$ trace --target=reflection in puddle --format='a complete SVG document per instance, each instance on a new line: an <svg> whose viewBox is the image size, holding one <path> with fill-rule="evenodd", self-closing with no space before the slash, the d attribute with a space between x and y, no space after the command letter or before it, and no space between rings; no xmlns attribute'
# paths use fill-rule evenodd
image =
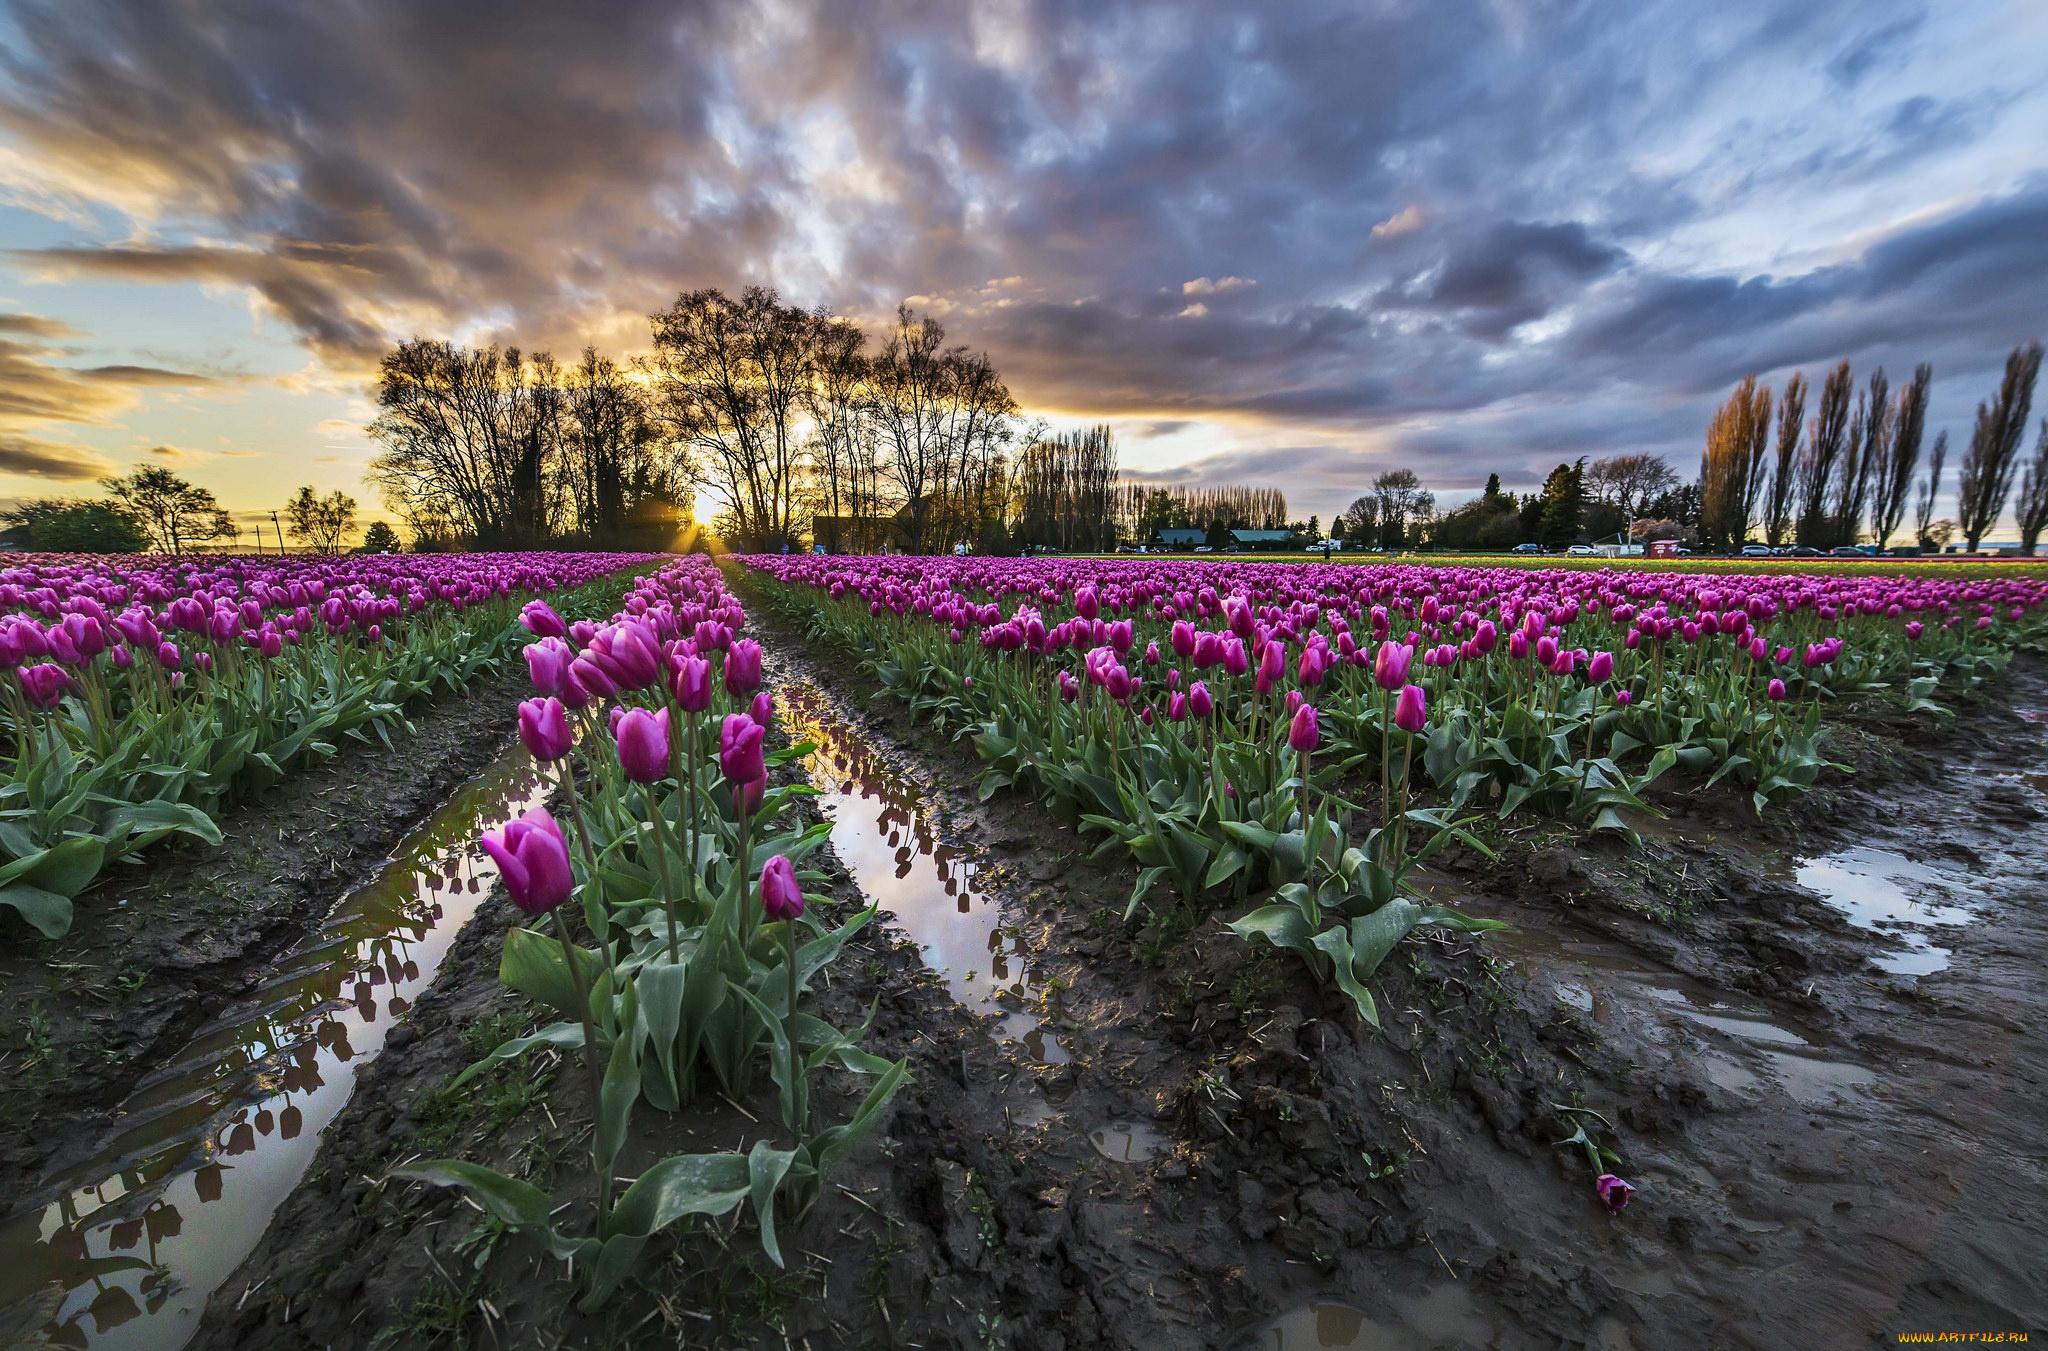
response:
<svg viewBox="0 0 2048 1351"><path fill-rule="evenodd" d="M1089 1133L1090 1141L1099 1154L1116 1162L1133 1163L1148 1161L1167 1149L1172 1142L1148 1124L1113 1121Z"/></svg>
<svg viewBox="0 0 2048 1351"><path fill-rule="evenodd" d="M1477 1347L1491 1344L1494 1328L1467 1287L1445 1283L1415 1295L1389 1296L1395 1317L1376 1319L1349 1305L1326 1301L1290 1311L1263 1325L1239 1345L1246 1351L1321 1351L1335 1347L1351 1351L1429 1351L1441 1347Z"/></svg>
<svg viewBox="0 0 2048 1351"><path fill-rule="evenodd" d="M1042 992L1028 967L1020 935L1006 924L996 899L974 891L974 863L937 840L920 807L919 789L892 772L870 745L840 719L822 691L805 680L783 685L777 703L795 739L815 742L819 748L806 763L822 811L831 820L833 849L859 888L917 942L925 964L942 977L955 1000L975 1011L1002 1016L1001 1036L1020 1043L1037 1063L1065 1063L1068 1052L1024 1007Z"/></svg>
<svg viewBox="0 0 2048 1351"><path fill-rule="evenodd" d="M121 1105L129 1126L103 1153L56 1180L59 1189L0 1220L0 1308L59 1286L65 1293L44 1333L53 1345L162 1351L185 1344L212 1293L248 1253L314 1156L321 1132L353 1092L355 1069L380 1053L390 1027L430 984L456 933L476 909L497 871L474 843L481 831L525 810L547 795L524 749L514 748L444 804L375 877L342 899L320 929L283 959L248 1003L211 1022Z"/></svg>
<svg viewBox="0 0 2048 1351"><path fill-rule="evenodd" d="M1795 873L1799 884L1815 892L1856 926L1882 933L1906 943L1906 951L1873 955L1873 964L1895 975L1921 976L1940 971L1950 963L1950 949L1932 943L1924 931L1932 927L1974 924L1977 912L1965 905L1952 903L1959 878L1896 854L1872 848L1854 848L1800 863ZM1939 900L1926 899L1932 892Z"/></svg>
<svg viewBox="0 0 2048 1351"><path fill-rule="evenodd" d="M1803 1104L1816 1105L1876 1082L1874 1073L1864 1067L1827 1058L1811 1048L1809 1039L1785 1024L1762 1004L1675 973L1619 947L1584 939L1566 938L1533 926L1521 925L1488 936L1494 950L1509 958L1526 976L1552 984L1557 998L1607 1026L1634 1030L1662 1043L1667 1023L1722 1034L1754 1052L1760 1060L1745 1064L1722 1050L1711 1049L1699 1058L1706 1077L1717 1086L1736 1093L1761 1092L1767 1073L1785 1093ZM1485 905L1460 896L1457 902L1484 914Z"/></svg>

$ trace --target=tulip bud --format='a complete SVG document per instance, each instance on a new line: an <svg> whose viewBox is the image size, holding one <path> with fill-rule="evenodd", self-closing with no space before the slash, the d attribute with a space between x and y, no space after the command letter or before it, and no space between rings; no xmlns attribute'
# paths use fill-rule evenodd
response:
<svg viewBox="0 0 2048 1351"><path fill-rule="evenodd" d="M804 914L805 902L789 858L778 854L765 861L760 876L760 896L763 913L769 920L792 921Z"/></svg>
<svg viewBox="0 0 2048 1351"><path fill-rule="evenodd" d="M518 711L519 733L521 740L535 759L544 763L555 761L567 754L574 744L574 737L567 723L565 706L558 698L546 697L521 702Z"/></svg>
<svg viewBox="0 0 2048 1351"><path fill-rule="evenodd" d="M721 727L719 756L721 771L727 780L741 787L764 780L766 773L763 749L764 732L761 726L749 717L735 714L726 716Z"/></svg>
<svg viewBox="0 0 2048 1351"><path fill-rule="evenodd" d="M566 843L557 823L544 808L534 807L522 816L507 823L501 830L484 833L481 846L497 865L508 895L521 910L529 914L546 913L567 899L574 885Z"/></svg>
<svg viewBox="0 0 2048 1351"><path fill-rule="evenodd" d="M564 638L570 631L562 618L548 605L543 601L536 599L528 603L521 611L520 623L538 638Z"/></svg>
<svg viewBox="0 0 2048 1351"><path fill-rule="evenodd" d="M1613 657L1611 653L1603 651L1592 655L1588 668L1588 677L1594 684L1604 684L1611 678L1613 671Z"/></svg>
<svg viewBox="0 0 2048 1351"><path fill-rule="evenodd" d="M1414 651L1412 647L1387 640L1380 645L1374 660L1374 680L1381 688L1389 690L1399 689L1406 683Z"/></svg>
<svg viewBox="0 0 2048 1351"><path fill-rule="evenodd" d="M1188 693L1188 704L1190 712L1196 717L1207 719L1213 711L1213 701L1204 681L1196 681L1190 687Z"/></svg>
<svg viewBox="0 0 2048 1351"><path fill-rule="evenodd" d="M1411 734L1421 732L1427 724L1426 694L1421 686L1407 685L1401 691L1397 700L1394 719L1396 727Z"/></svg>
<svg viewBox="0 0 2048 1351"><path fill-rule="evenodd" d="M712 693L710 661L698 656L684 656L671 661L669 680L670 691L682 711L693 714L703 712L710 704Z"/></svg>
<svg viewBox="0 0 2048 1351"><path fill-rule="evenodd" d="M1614 1175L1602 1173L1595 1181L1596 1194L1611 1213L1620 1213L1627 1205L1635 1190L1632 1185Z"/></svg>
<svg viewBox="0 0 2048 1351"><path fill-rule="evenodd" d="M1783 701L1787 696L1787 687L1783 679L1775 678L1768 683L1767 690L1767 697L1772 701Z"/></svg>
<svg viewBox="0 0 2048 1351"><path fill-rule="evenodd" d="M668 773L670 752L668 729L669 716L666 707L652 713L635 707L624 714L614 728L619 759L627 778L636 783L649 784L659 781Z"/></svg>
<svg viewBox="0 0 2048 1351"><path fill-rule="evenodd" d="M33 705L46 710L55 709L71 679L59 665L43 664L20 669L19 676L24 692Z"/></svg>
<svg viewBox="0 0 2048 1351"><path fill-rule="evenodd" d="M726 654L723 675L725 687L730 695L737 697L750 693L760 684L762 671L762 650L759 644L751 640L739 640L731 645Z"/></svg>
<svg viewBox="0 0 2048 1351"><path fill-rule="evenodd" d="M1288 736L1289 744L1297 753L1306 755L1314 751L1319 743L1319 728L1316 707L1304 703L1294 716L1290 724Z"/></svg>
<svg viewBox="0 0 2048 1351"><path fill-rule="evenodd" d="M750 706L748 716L765 731L773 720L773 702L771 696L765 689L757 692ZM967 682L971 688L971 677Z"/></svg>

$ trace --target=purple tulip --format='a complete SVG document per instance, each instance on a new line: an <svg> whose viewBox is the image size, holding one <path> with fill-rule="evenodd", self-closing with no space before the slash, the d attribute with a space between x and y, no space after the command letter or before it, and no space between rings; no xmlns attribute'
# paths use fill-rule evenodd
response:
<svg viewBox="0 0 2048 1351"><path fill-rule="evenodd" d="M1380 645L1374 660L1374 680L1382 688L1390 691L1402 688L1406 683L1414 652L1414 648L1388 640Z"/></svg>
<svg viewBox="0 0 2048 1351"><path fill-rule="evenodd" d="M537 599L527 603L520 615L521 624L537 637L561 639L569 633L568 627L561 617L543 601Z"/></svg>
<svg viewBox="0 0 2048 1351"><path fill-rule="evenodd" d="M1632 1185L1615 1175L1603 1173L1596 1180L1594 1185L1597 1196L1610 1212L1618 1214L1624 1210L1635 1191Z"/></svg>
<svg viewBox="0 0 2048 1351"><path fill-rule="evenodd" d="M524 647L523 654L528 666L531 682L541 695L559 695L567 683L570 665L576 655L561 638L551 636Z"/></svg>
<svg viewBox="0 0 2048 1351"><path fill-rule="evenodd" d="M1611 653L1603 651L1592 655L1588 667L1588 677L1594 684L1605 684L1613 675L1613 657Z"/></svg>
<svg viewBox="0 0 2048 1351"><path fill-rule="evenodd" d="M583 655L577 656L570 664L570 680L590 696L596 698L606 698L616 695L619 691L618 685L604 669L593 659L587 648Z"/></svg>
<svg viewBox="0 0 2048 1351"><path fill-rule="evenodd" d="M554 696L523 701L518 708L519 738L536 760L545 763L553 762L568 754L574 744L574 736L568 724L564 704Z"/></svg>
<svg viewBox="0 0 2048 1351"><path fill-rule="evenodd" d="M1170 633L1170 648L1181 660L1188 660L1194 652L1197 641L1196 631L1192 623L1184 620L1178 620L1173 623Z"/></svg>
<svg viewBox="0 0 2048 1351"><path fill-rule="evenodd" d="M709 707L712 695L711 667L708 660L695 656L684 656L671 662L669 681L670 691L682 711L693 714L702 712Z"/></svg>
<svg viewBox="0 0 2048 1351"><path fill-rule="evenodd" d="M497 865L508 895L523 912L536 915L552 910L568 898L574 884L567 846L559 826L544 808L536 806L498 831L485 832L480 843Z"/></svg>
<svg viewBox="0 0 2048 1351"><path fill-rule="evenodd" d="M1411 734L1421 732L1427 724L1427 705L1425 692L1421 686L1408 685L1401 690L1397 700L1394 719L1396 727Z"/></svg>
<svg viewBox="0 0 2048 1351"><path fill-rule="evenodd" d="M1224 660L1224 650L1221 635L1205 630L1197 633L1189 659L1192 665L1198 669L1206 669L1221 664Z"/></svg>
<svg viewBox="0 0 2048 1351"><path fill-rule="evenodd" d="M1312 645L1304 648L1297 666L1297 681L1304 686L1313 688L1320 685L1326 673L1327 667L1327 655L1323 648Z"/></svg>
<svg viewBox="0 0 2048 1351"><path fill-rule="evenodd" d="M730 782L743 787L764 780L766 775L763 747L764 733L762 727L747 715L726 715L721 727L719 756L722 775Z"/></svg>
<svg viewBox="0 0 2048 1351"><path fill-rule="evenodd" d="M773 699L767 690L761 690L756 693L749 709L748 716L765 731L773 720ZM971 677L966 682L971 689Z"/></svg>
<svg viewBox="0 0 2048 1351"><path fill-rule="evenodd" d="M1784 700L1787 696L1787 687L1784 679L1774 678L1767 685L1767 697L1774 702Z"/></svg>
<svg viewBox="0 0 2048 1351"><path fill-rule="evenodd" d="M1169 695L1167 716L1170 721L1178 723L1186 720L1188 716L1188 696L1176 690Z"/></svg>
<svg viewBox="0 0 2048 1351"><path fill-rule="evenodd" d="M635 707L626 712L614 729L620 764L628 779L640 784L653 784L667 775L670 766L669 715L666 707L652 713Z"/></svg>
<svg viewBox="0 0 2048 1351"><path fill-rule="evenodd" d="M1622 707L1629 707L1633 701L1632 691L1625 688L1616 692L1615 699L1617 704Z"/></svg>
<svg viewBox="0 0 2048 1351"><path fill-rule="evenodd" d="M725 657L724 682L727 692L735 698L752 692L761 682L763 653L759 644L751 640L739 640L732 644Z"/></svg>
<svg viewBox="0 0 2048 1351"><path fill-rule="evenodd" d="M32 704L46 710L56 708L71 679L60 665L43 664L20 669L19 676L24 692Z"/></svg>
<svg viewBox="0 0 2048 1351"><path fill-rule="evenodd" d="M1319 730L1317 712L1313 705L1304 704L1295 714L1290 724L1288 734L1289 746L1298 753L1305 755L1313 752L1319 744Z"/></svg>
<svg viewBox="0 0 2048 1351"><path fill-rule="evenodd" d="M1188 704L1190 712L1196 717L1206 719L1211 715L1213 708L1213 701L1204 681L1194 681L1188 691Z"/></svg>
<svg viewBox="0 0 2048 1351"><path fill-rule="evenodd" d="M763 866L760 876L760 895L763 913L769 920L792 921L804 914L805 902L789 858L778 854L768 859Z"/></svg>
<svg viewBox="0 0 2048 1351"><path fill-rule="evenodd" d="M182 655L179 648L175 643L165 641L158 644L156 658L160 666L166 670L178 670L182 664Z"/></svg>
<svg viewBox="0 0 2048 1351"><path fill-rule="evenodd" d="M1242 676L1251 668L1243 641L1239 637L1233 636L1223 642L1223 658L1222 663L1227 674L1233 677Z"/></svg>

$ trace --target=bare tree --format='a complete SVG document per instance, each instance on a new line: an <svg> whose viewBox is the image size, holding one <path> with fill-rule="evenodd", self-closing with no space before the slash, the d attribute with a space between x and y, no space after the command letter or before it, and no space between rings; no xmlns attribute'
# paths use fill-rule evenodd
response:
<svg viewBox="0 0 2048 1351"><path fill-rule="evenodd" d="M1948 433L1944 430L1938 434L1929 456L1929 472L1922 481L1915 499L1915 542L1924 550L1935 543L1932 531L1935 507L1948 449Z"/></svg>
<svg viewBox="0 0 2048 1351"><path fill-rule="evenodd" d="M2044 353L2038 340L2015 348L2008 358L2004 379L1993 401L1979 404L1975 429L1960 468L1958 523L1969 551L1975 552L1983 535L1992 528L2004 508L2017 466L2017 452L2031 408L2031 400Z"/></svg>
<svg viewBox="0 0 2048 1351"><path fill-rule="evenodd" d="M1807 386L1803 373L1795 372L1786 385L1779 399L1776 446L1772 476L1764 513L1766 540L1774 549L1786 543L1792 532L1800 450L1804 428L1804 414Z"/></svg>
<svg viewBox="0 0 2048 1351"><path fill-rule="evenodd" d="M227 511L220 506L211 491L196 487L162 466L139 466L126 476L106 478L100 481L120 505L124 514L144 531L156 551L181 554L186 544L236 539L240 532Z"/></svg>
<svg viewBox="0 0 2048 1351"><path fill-rule="evenodd" d="M1878 466L1888 457L1892 432L1893 412L1889 398L1889 382L1881 366L1871 374L1867 396L1860 394L1846 441L1844 461L1839 479L1831 536L1837 543L1854 544L1860 539L1862 521Z"/></svg>
<svg viewBox="0 0 2048 1351"><path fill-rule="evenodd" d="M659 414L678 443L701 453L707 480L725 501L733 532L750 546L767 548L794 541L803 438L799 420L818 357L821 325L810 313L780 304L774 291L749 286L736 301L714 288L685 293L668 309L651 316L655 349L648 366L654 384Z"/></svg>
<svg viewBox="0 0 2048 1351"><path fill-rule="evenodd" d="M354 532L357 506L355 499L338 490L333 490L324 497L318 496L312 486L302 486L284 509L292 537L319 553L330 554L339 552L349 535Z"/></svg>
<svg viewBox="0 0 2048 1351"><path fill-rule="evenodd" d="M1801 460L1799 478L1800 513L1795 533L1800 544L1823 547L1832 542L1833 522L1828 508L1834 495L1836 472L1845 449L1853 392L1853 379L1849 362L1845 360L1827 377L1823 385L1818 412L1812 424L1806 449Z"/></svg>
<svg viewBox="0 0 2048 1351"><path fill-rule="evenodd" d="M447 519L459 534L478 540L529 540L551 534L544 483L557 408L553 362L543 354L532 372L517 348L464 349L440 340L416 339L399 345L382 359L375 394L380 414L367 430L385 449L372 463L368 477L379 486L387 503L409 521Z"/></svg>
<svg viewBox="0 0 2048 1351"><path fill-rule="evenodd" d="M1891 432L1883 459L1872 468L1871 524L1873 536L1881 553L1898 527L1908 503L1920 457L1926 410L1931 386L1931 366L1924 363L1917 367L1912 381L1898 390L1893 412Z"/></svg>
<svg viewBox="0 0 2048 1351"><path fill-rule="evenodd" d="M2017 522L2021 537L2021 553L2027 556L2035 556L2042 531L2048 527L2048 419L2043 419L2040 425L2034 457L2023 473L2016 509Z"/></svg>
<svg viewBox="0 0 2048 1351"><path fill-rule="evenodd" d="M1769 386L1760 386L1754 374L1747 376L1713 418L1709 426L1700 474L1702 539L1711 547L1734 550L1746 541L1756 493L1751 485L1752 475L1761 475L1763 460L1769 444L1772 398Z"/></svg>
<svg viewBox="0 0 2048 1351"><path fill-rule="evenodd" d="M1653 500L1679 483L1678 475L1661 456L1648 453L1633 453L1595 460L1586 470L1585 482L1597 500L1610 503L1627 519L1633 519Z"/></svg>

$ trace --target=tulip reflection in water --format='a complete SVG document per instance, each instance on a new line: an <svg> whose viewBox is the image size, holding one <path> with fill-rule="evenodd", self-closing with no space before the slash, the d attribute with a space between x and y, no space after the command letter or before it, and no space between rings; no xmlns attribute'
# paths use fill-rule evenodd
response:
<svg viewBox="0 0 2048 1351"><path fill-rule="evenodd" d="M954 998L974 1011L1003 1016L1003 1036L1021 1042L1027 1054L1042 1063L1064 1063L1067 1051L1028 1008L1045 992L1027 964L1020 936L1004 919L996 899L974 890L975 864L937 839L921 807L919 787L891 771L867 742L845 723L824 694L808 682L791 682L780 691L792 738L816 742L819 748L806 763L813 784L821 790L820 807L833 822L832 847L861 890L917 942L926 965L941 975Z"/></svg>
<svg viewBox="0 0 2048 1351"><path fill-rule="evenodd" d="M376 1056L389 1031L430 983L456 932L479 904L497 870L473 843L483 828L500 824L542 800L546 791L524 749L515 749L451 798L375 878L345 897L322 927L276 964L266 980L144 1079L121 1108L125 1131L90 1160L54 1180L51 1191L21 1198L0 1225L0 1309L57 1287L63 1293L43 1331L53 1344L102 1348L176 1348L189 1337L209 1296L253 1247L275 1210L311 1161L322 1129L348 1100L356 1066Z"/></svg>

